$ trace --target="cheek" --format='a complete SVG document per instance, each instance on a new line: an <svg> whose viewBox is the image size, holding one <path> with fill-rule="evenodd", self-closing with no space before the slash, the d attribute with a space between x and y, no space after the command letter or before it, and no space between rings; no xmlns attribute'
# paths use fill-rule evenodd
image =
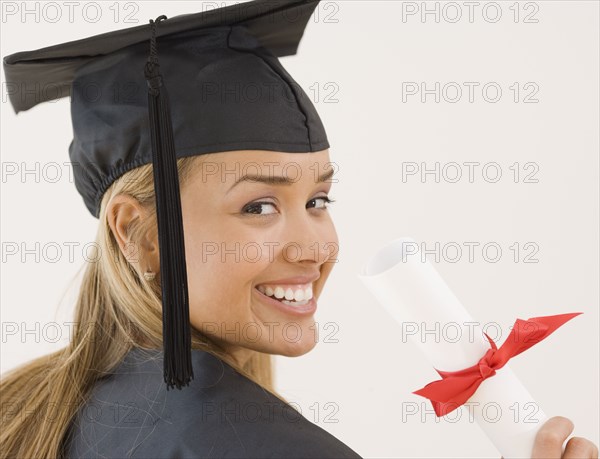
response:
<svg viewBox="0 0 600 459"><path fill-rule="evenodd" d="M186 248L187 271L190 306L190 313L193 320L211 321L216 323L249 320L251 312L252 284L259 278L260 274L268 265L268 257L252 262L257 256L257 250L251 249L245 250L236 248L235 242L225 241L216 241L212 243L190 243ZM245 244L238 244L241 249Z"/></svg>

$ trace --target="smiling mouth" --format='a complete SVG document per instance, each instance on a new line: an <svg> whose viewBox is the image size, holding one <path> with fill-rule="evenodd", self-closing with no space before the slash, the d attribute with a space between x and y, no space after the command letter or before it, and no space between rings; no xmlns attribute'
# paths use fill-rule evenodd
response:
<svg viewBox="0 0 600 459"><path fill-rule="evenodd" d="M291 306L302 306L308 304L313 297L312 284L306 284L302 285L260 285L254 288L266 296L276 300L284 304Z"/></svg>

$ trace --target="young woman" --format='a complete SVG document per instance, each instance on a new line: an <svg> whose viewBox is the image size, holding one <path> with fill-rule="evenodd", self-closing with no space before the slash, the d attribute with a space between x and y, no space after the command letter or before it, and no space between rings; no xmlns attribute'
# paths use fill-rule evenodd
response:
<svg viewBox="0 0 600 459"><path fill-rule="evenodd" d="M184 390L165 391L160 354L162 329L159 275L148 281L143 275L149 272L160 274L151 164L136 168L115 182L103 197L97 241L98 251L113 254L88 265L77 304L77 322L84 325L66 350L27 365L2 381L3 400L21 400L23 412L37 411L39 415L24 419L16 417L2 424L3 451L18 453L20 457L54 457L78 404L93 394L73 423L71 445L65 457L107 456L112 457L228 457L304 456L359 457L290 407L286 409L273 388L270 355L303 356L315 346L314 310L337 255L330 250L311 251L312 244L337 243L337 237L327 206L331 182L314 183L311 166L326 170L330 152L326 150L309 155L266 151L234 151L179 159L179 168L190 298L190 319L193 330L194 380ZM292 166L303 175L291 185L244 181L234 184L241 177L230 173L226 180L206 169L242 170L250 163ZM306 293L307 306L289 306L274 298L283 286ZM264 248L258 255L234 250L249 244ZM282 249L290 240L303 250L301 255ZM301 339L289 339L282 329L289 323ZM208 246L219 248L207 256ZM139 254L130 247L140 247Z"/></svg>
<svg viewBox="0 0 600 459"><path fill-rule="evenodd" d="M315 347L314 312L337 255L337 233L327 208L331 188L329 146L320 120L308 98L279 64L273 53L253 42L251 36L258 33L260 43L282 55L293 53L306 22L277 15L282 11L272 3L269 14L244 11L233 20L217 11L178 30L177 17L160 25L165 37L158 40L160 59L171 102L186 263L193 380L181 390L168 390L163 381L165 308L162 256L169 248L160 243L162 209L158 208L156 165L151 154L156 145L150 141L154 126L149 126L145 92L115 101L111 83L127 81L146 87L140 70L147 53L146 33L127 41L134 34L98 39L28 56L11 57L4 66L9 79L60 78L73 84L74 141L69 152L86 167L75 171L76 184L90 211L99 218L96 262L87 265L76 306L76 330L67 348L27 364L5 375L1 383L3 411L0 445L3 457L360 457L353 450L296 412L274 389L270 355L300 356ZM557 416L541 428L531 457L598 457L597 448L586 439L572 438L562 454L562 444L573 428L569 420ZM225 91L214 92L214 83L241 82L248 87L258 82L276 91L262 91L258 99L227 100ZM83 89L91 82L101 87L101 99L87 100ZM288 9L316 5L314 1L287 2ZM10 99L21 111L33 105ZM297 340L284 330L293 326ZM252 6L269 6L264 0Z"/></svg>

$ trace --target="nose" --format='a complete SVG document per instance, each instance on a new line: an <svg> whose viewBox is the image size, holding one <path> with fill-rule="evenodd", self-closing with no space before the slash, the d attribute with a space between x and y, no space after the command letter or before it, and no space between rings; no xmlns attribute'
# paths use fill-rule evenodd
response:
<svg viewBox="0 0 600 459"><path fill-rule="evenodd" d="M300 211L290 214L287 223L284 234L290 235L284 246L282 252L286 261L295 262L309 262L316 263L320 265L328 261L336 260L338 250L338 240L331 219L318 219L310 215L306 208Z"/></svg>

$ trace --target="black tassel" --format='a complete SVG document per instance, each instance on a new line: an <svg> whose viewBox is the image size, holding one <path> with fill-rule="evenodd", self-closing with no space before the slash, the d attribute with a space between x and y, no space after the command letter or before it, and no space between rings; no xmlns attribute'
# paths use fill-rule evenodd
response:
<svg viewBox="0 0 600 459"><path fill-rule="evenodd" d="M163 14L154 21L150 20L152 33L150 51L144 72L149 87L148 94L149 119L153 158L153 169L156 200L160 258L160 274L162 294L163 324L164 377L167 388L187 386L194 376L191 361L191 338L189 318L189 304L182 215L176 157L168 95L160 74L156 42L156 24L167 18Z"/></svg>

